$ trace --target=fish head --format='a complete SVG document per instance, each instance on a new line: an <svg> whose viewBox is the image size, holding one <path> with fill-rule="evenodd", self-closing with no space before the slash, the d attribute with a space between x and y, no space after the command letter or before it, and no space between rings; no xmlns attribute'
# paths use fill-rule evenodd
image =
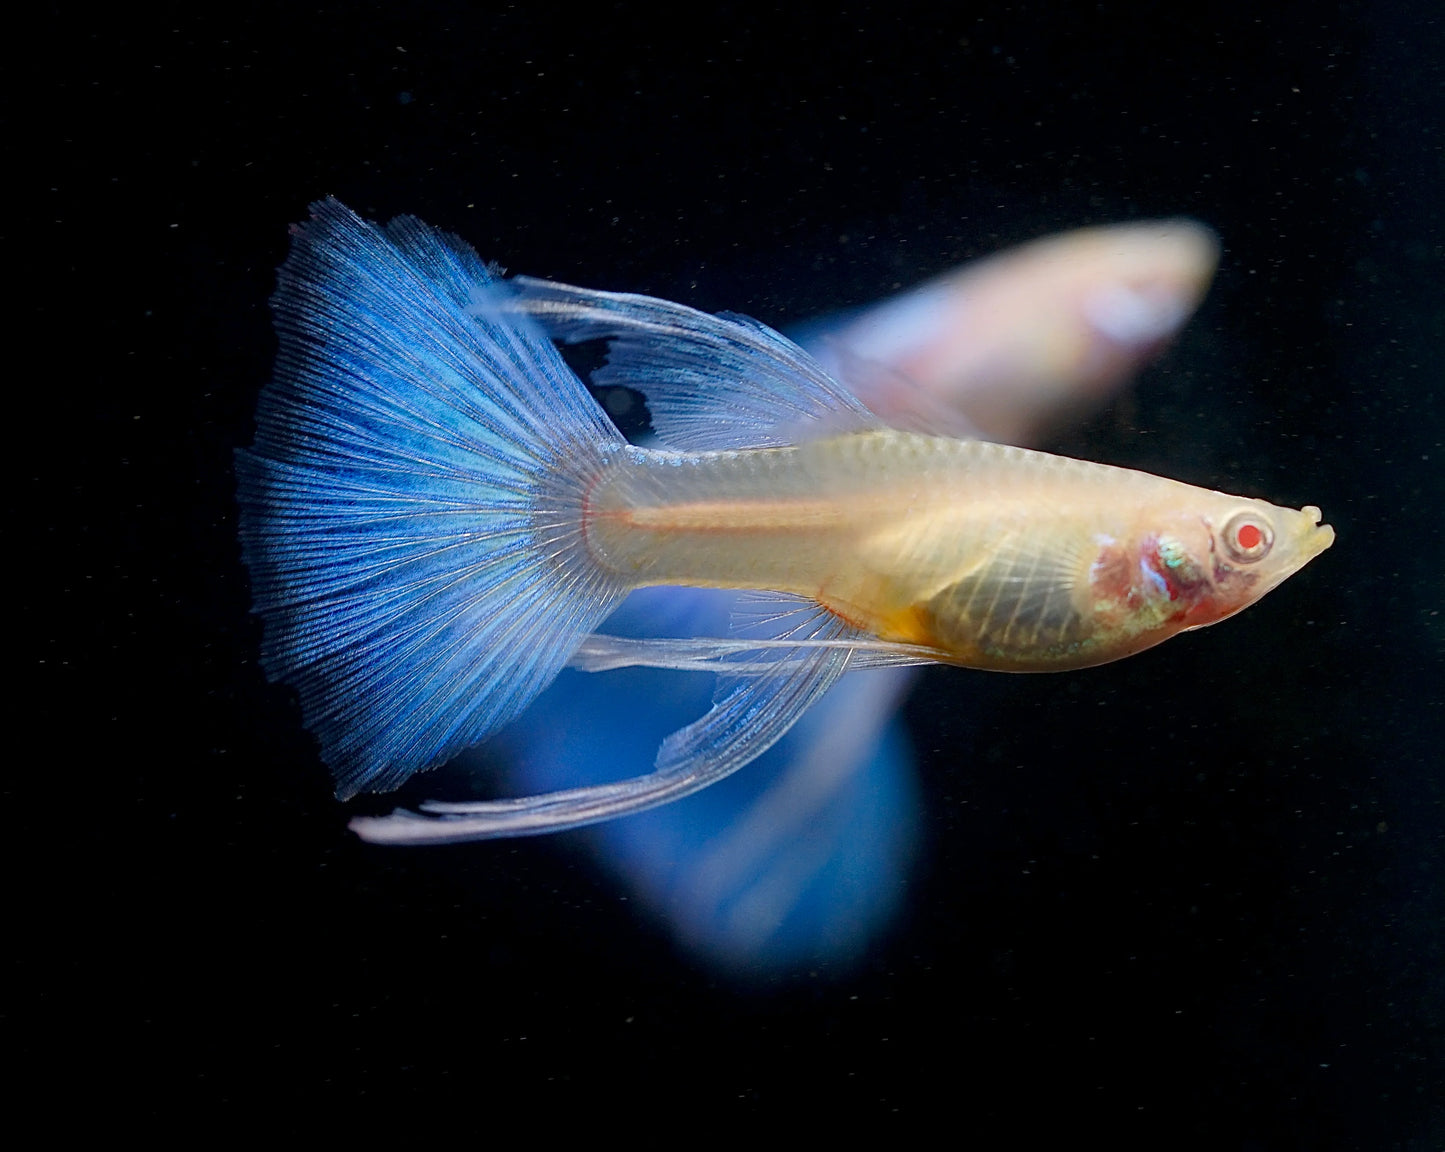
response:
<svg viewBox="0 0 1445 1152"><path fill-rule="evenodd" d="M1219 243L1215 233L1203 225L1183 218L1115 226L1078 232L1076 265L1089 273L1080 277L1080 312L1098 337L1143 354L1175 334L1204 296L1218 263Z"/></svg>
<svg viewBox="0 0 1445 1152"><path fill-rule="evenodd" d="M1333 544L1335 533L1331 526L1321 523L1321 509L1312 505L1296 510L1263 501L1217 494L1208 511L1201 516L1201 524L1208 531L1210 604L1189 627L1197 627L1223 619L1256 602Z"/></svg>
<svg viewBox="0 0 1445 1152"><path fill-rule="evenodd" d="M1150 647L1176 634L1219 622L1254 603L1330 546L1335 536L1332 527L1320 524L1321 510L1312 506L1297 510L1173 483L1162 501L1138 511L1131 531L1099 538L1100 550L1090 569L1090 601L1101 639L1097 653L1111 659Z"/></svg>
<svg viewBox="0 0 1445 1152"><path fill-rule="evenodd" d="M1321 510L1311 505L1298 510L1271 504L1265 501L1194 489L1197 498L1158 521L1157 529L1143 534L1135 542L1138 567L1146 579L1136 584L1136 593L1153 605L1156 615L1173 630L1190 630L1218 622L1256 602L1333 544L1334 528L1321 523Z"/></svg>

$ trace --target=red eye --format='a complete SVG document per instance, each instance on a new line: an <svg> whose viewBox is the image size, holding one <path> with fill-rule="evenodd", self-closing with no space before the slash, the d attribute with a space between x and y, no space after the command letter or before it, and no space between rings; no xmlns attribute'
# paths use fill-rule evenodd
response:
<svg viewBox="0 0 1445 1152"><path fill-rule="evenodd" d="M1269 553L1273 542L1272 528L1267 520L1252 510L1242 510L1231 517L1225 524L1220 536L1224 552L1234 561L1240 563L1254 563Z"/></svg>

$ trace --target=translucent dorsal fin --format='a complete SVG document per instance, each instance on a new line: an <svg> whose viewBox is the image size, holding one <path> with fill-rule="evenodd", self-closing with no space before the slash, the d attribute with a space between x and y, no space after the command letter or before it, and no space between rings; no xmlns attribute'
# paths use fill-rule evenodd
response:
<svg viewBox="0 0 1445 1152"><path fill-rule="evenodd" d="M603 292L519 276L508 282L515 294L515 306L533 317L552 339L572 343L598 339L610 340L607 364L592 377L597 386L627 386L645 394L656 434L667 447L690 451L780 446L821 436L879 426L877 418L827 374L810 354L765 324L734 314L710 315L685 306L642 295Z"/></svg>

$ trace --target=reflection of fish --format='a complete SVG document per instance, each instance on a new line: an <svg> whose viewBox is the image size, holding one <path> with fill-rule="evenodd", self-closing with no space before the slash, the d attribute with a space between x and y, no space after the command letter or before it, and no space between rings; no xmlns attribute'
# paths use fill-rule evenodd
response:
<svg viewBox="0 0 1445 1152"><path fill-rule="evenodd" d="M1217 262L1218 244L1211 230L1189 220L1162 220L1084 229L1048 237L956 270L859 314L848 323L817 331L816 341L803 340L850 390L891 425L935 434L974 435L1017 443L1104 395L1172 337L1203 296Z"/></svg>
<svg viewBox="0 0 1445 1152"><path fill-rule="evenodd" d="M936 661L1012 670L1080 667L1119 657L1233 613L1284 579L1331 543L1316 508L1297 512L1129 471L1009 448L884 429L797 347L754 321L707 316L673 304L530 281L496 282L469 248L408 218L378 230L329 201L297 235L275 302L283 345L276 381L261 400L256 446L238 460L243 541L266 631L267 670L294 685L343 795L392 785L492 733L520 713L569 661L594 669L635 665L719 671L718 700L705 717L665 739L651 775L515 800L431 806L432 818L403 815L353 823L369 839L417 843L558 830L633 812L694 792L757 757L848 669ZM766 590L772 598L749 606L751 629L727 639L631 640L590 635L630 589L662 583ZM563 339L614 338L607 378L647 393L657 434L673 451L637 449L618 435L526 314Z"/></svg>
<svg viewBox="0 0 1445 1152"><path fill-rule="evenodd" d="M801 965L838 964L859 953L887 925L905 894L918 824L919 791L907 734L895 712L914 670L900 667L847 674L771 748L745 769L690 798L583 830L598 859L695 954L728 970L757 975ZM547 791L625 777L652 760L663 738L707 711L712 701L711 677L629 667L602 676L567 670L495 742L505 758L508 792ZM652 588L636 591L606 623L607 631L630 636L726 634L733 598L705 589ZM463 755L459 769L481 768Z"/></svg>

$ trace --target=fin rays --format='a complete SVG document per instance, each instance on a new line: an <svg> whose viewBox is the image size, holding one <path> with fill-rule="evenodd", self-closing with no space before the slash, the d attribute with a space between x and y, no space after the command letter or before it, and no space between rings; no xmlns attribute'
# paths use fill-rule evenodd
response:
<svg viewBox="0 0 1445 1152"><path fill-rule="evenodd" d="M670 447L686 451L792 445L810 427L817 435L873 427L879 423L863 405L842 389L806 351L769 327L737 314L710 315L685 306L641 295L603 292L520 276L511 281L515 295L513 306L538 321L551 337L571 343L605 338L610 341L607 364L592 377L596 385L631 387L645 393L657 436Z"/></svg>
<svg viewBox="0 0 1445 1152"><path fill-rule="evenodd" d="M817 604L792 597L772 598L765 627L773 639L723 642L711 648L719 680L715 704L704 716L667 737L660 747L653 773L621 781L518 798L460 803L426 803L418 813L400 810L383 817L357 817L350 825L364 840L393 844L453 843L574 828L646 810L701 790L748 764L772 746L836 682L854 659L854 645L867 640ZM744 616L743 628L757 630L757 620ZM593 650L621 649L625 646L602 643ZM759 670L756 660L772 661ZM727 662L740 659L735 671Z"/></svg>
<svg viewBox="0 0 1445 1152"><path fill-rule="evenodd" d="M282 346L274 381L258 404L256 445L236 458L242 544L266 631L262 659L269 673L295 687L343 798L365 788L387 788L488 735L539 693L625 591L595 569L578 540L582 494L624 445L548 341L502 304L506 292L468 247L407 218L378 229L329 200L298 230L273 303Z"/></svg>

